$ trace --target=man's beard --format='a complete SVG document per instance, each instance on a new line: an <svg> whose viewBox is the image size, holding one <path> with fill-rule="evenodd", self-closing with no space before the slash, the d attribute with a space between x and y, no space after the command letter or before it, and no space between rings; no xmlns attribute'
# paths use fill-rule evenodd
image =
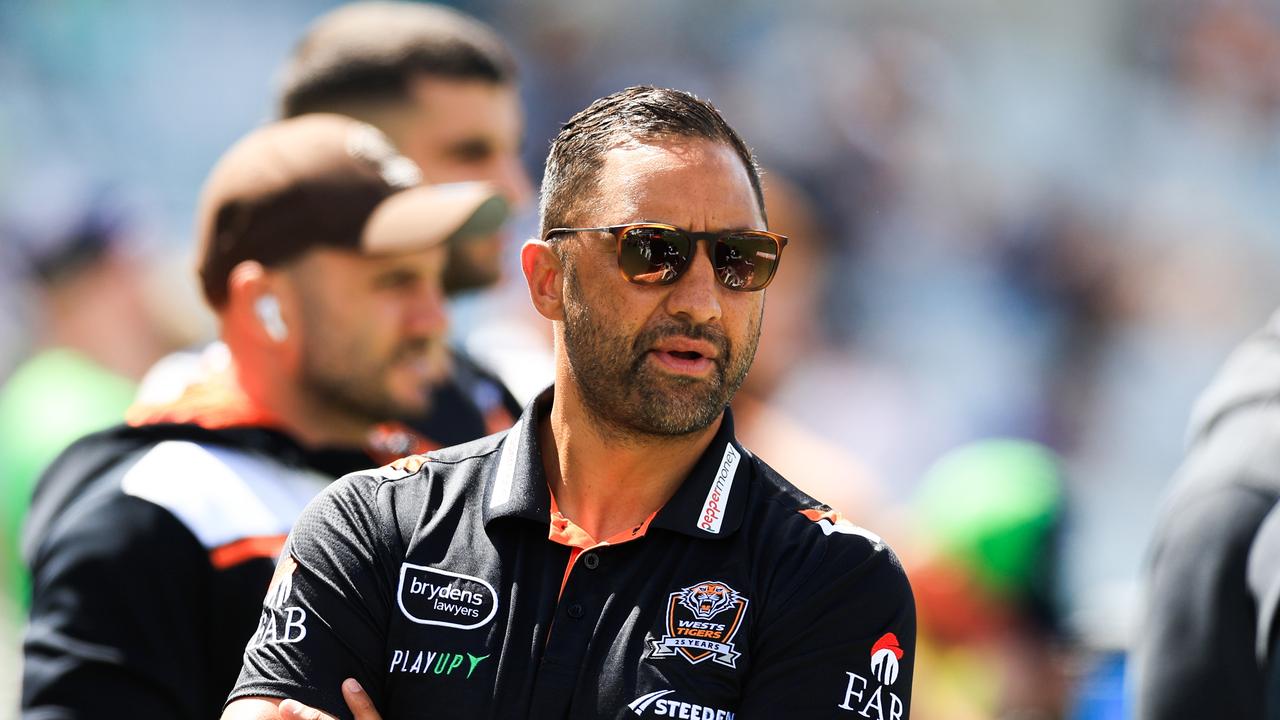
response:
<svg viewBox="0 0 1280 720"><path fill-rule="evenodd" d="M391 366L412 355L425 353L430 341L423 338L404 342L389 359L377 365L371 364L359 368L353 367L349 359L342 362L322 362L321 358L326 354L332 354L334 350L305 353L300 382L310 398L328 411L358 419L371 425L391 421L408 421L422 418L429 409L429 399L434 386L428 383L423 383L421 404L407 405L393 396L386 386L386 378Z"/></svg>
<svg viewBox="0 0 1280 720"><path fill-rule="evenodd" d="M563 333L568 362L588 413L621 436L680 436L703 430L718 418L742 383L753 360L760 334L760 316L752 317L745 346L737 352L721 328L710 325L698 325L672 318L645 328L633 339L612 331L607 318L597 316L583 299L580 285L573 269L567 269ZM717 348L713 371L708 377L690 377L664 373L648 360L649 351L659 340L669 337L682 337L709 342Z"/></svg>

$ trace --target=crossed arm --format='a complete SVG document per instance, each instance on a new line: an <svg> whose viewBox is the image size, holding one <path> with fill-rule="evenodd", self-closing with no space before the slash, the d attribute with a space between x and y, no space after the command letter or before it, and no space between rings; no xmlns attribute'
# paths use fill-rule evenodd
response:
<svg viewBox="0 0 1280 720"><path fill-rule="evenodd" d="M277 698L251 697L238 699L227 706L222 715L222 720L334 720L332 716L293 700L281 700ZM348 679L342 683L342 695L356 720L382 720L371 699L354 679Z"/></svg>

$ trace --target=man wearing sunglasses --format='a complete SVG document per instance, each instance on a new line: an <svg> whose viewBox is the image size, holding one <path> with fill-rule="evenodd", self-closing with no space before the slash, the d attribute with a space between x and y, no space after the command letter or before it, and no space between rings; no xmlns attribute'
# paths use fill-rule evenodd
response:
<svg viewBox="0 0 1280 720"><path fill-rule="evenodd" d="M637 86L599 100L567 122L552 146L542 191L542 238L525 243L520 256L532 303L554 325L556 378L506 434L412 458L335 483L305 511L289 540L224 718L379 717L635 718L908 717L914 656L914 605L903 569L884 542L797 490L735 440L729 403L752 363L764 308L764 290L778 268L787 239L767 231L758 173L749 149L712 106L685 93Z"/></svg>

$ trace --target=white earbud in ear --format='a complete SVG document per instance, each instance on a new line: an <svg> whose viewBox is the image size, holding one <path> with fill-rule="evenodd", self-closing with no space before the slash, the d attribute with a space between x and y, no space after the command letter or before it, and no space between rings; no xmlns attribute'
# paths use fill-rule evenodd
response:
<svg viewBox="0 0 1280 720"><path fill-rule="evenodd" d="M283 342L288 336L288 329L282 316L279 302L275 295L267 293L261 296L254 302L254 311L264 330L271 339L277 342Z"/></svg>

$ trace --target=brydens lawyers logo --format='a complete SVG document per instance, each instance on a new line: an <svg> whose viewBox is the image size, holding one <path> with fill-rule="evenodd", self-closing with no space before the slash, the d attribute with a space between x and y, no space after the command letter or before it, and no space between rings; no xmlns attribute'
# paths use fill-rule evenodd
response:
<svg viewBox="0 0 1280 720"><path fill-rule="evenodd" d="M403 563L398 591L398 604L403 614L410 620L416 623L464 629L478 628L490 621L496 613L498 604L497 593L489 583L480 578L415 564Z"/></svg>
<svg viewBox="0 0 1280 720"><path fill-rule="evenodd" d="M704 503L698 522L698 527L705 531L716 534L720 532L730 492L741 456L731 443L727 443L722 460Z"/></svg>
<svg viewBox="0 0 1280 720"><path fill-rule="evenodd" d="M721 581L703 581L670 594L665 623L667 634L653 643L652 658L672 657L679 653L695 665L709 658L728 667L736 667L736 660L742 654L735 648L734 639L741 626L749 600Z"/></svg>
<svg viewBox="0 0 1280 720"><path fill-rule="evenodd" d="M876 677L882 684L891 685L896 681L899 670L899 661L904 654L894 633L885 633L873 646L871 652L871 668Z"/></svg>

